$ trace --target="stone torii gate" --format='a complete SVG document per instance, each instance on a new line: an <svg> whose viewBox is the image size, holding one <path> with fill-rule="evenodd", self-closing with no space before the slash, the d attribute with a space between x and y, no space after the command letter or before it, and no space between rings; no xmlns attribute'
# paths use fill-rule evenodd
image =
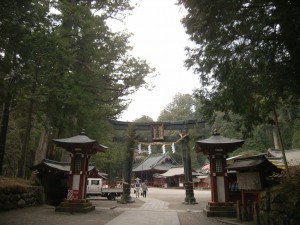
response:
<svg viewBox="0 0 300 225"><path fill-rule="evenodd" d="M182 148L183 154L184 172L185 178L185 190L186 195L184 201L185 204L195 204L196 200L194 196L192 177L191 162L189 144L189 137L188 130L192 128L197 124L201 127L204 127L205 123L204 121L196 120L177 121L167 122L127 122L111 120L111 124L112 124L115 130L120 130L126 131L130 126L134 126L137 131L144 131L144 135L142 137L138 137L137 141L150 144L154 142L158 145L162 145L166 142L171 142L175 141L171 137L165 136L164 131L167 130L175 130L180 131ZM113 141L120 142L125 142L124 137L115 137ZM131 180L125 180L126 186L130 187ZM130 195L130 189L128 192L127 187L126 194L124 189L124 194ZM130 171L126 171L124 172L130 174L132 169L131 167Z"/></svg>

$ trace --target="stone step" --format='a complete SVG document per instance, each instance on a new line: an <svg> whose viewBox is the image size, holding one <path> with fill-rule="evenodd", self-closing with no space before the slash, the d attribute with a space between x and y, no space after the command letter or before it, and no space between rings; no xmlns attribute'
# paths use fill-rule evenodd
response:
<svg viewBox="0 0 300 225"><path fill-rule="evenodd" d="M92 203L90 202L81 203L71 202L72 203L68 202L61 202L60 205L62 207L87 207L92 206Z"/></svg>
<svg viewBox="0 0 300 225"><path fill-rule="evenodd" d="M236 207L234 206L214 206L206 205L206 209L209 211L236 211Z"/></svg>
<svg viewBox="0 0 300 225"><path fill-rule="evenodd" d="M91 202L70 202L67 201L60 203L60 205L55 208L55 211L58 212L62 212L79 213L86 213L95 210L95 206L93 206Z"/></svg>
<svg viewBox="0 0 300 225"><path fill-rule="evenodd" d="M208 217L225 217L236 218L237 216L237 212L235 211L210 211L206 209L203 209L203 213Z"/></svg>
<svg viewBox="0 0 300 225"><path fill-rule="evenodd" d="M83 207L67 207L57 206L55 209L56 212L62 212L77 213L85 213L95 210L95 206Z"/></svg>

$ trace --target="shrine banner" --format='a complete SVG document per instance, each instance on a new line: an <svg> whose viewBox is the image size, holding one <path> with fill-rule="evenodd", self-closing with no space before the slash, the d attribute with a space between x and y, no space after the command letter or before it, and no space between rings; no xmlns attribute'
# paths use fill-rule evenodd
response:
<svg viewBox="0 0 300 225"><path fill-rule="evenodd" d="M79 194L79 190L73 190L73 199L78 199Z"/></svg>
<svg viewBox="0 0 300 225"><path fill-rule="evenodd" d="M79 190L75 190L69 189L68 192L67 196L67 200L71 200L78 199Z"/></svg>
<svg viewBox="0 0 300 225"><path fill-rule="evenodd" d="M67 200L72 200L73 198L73 190L72 189L68 189Z"/></svg>

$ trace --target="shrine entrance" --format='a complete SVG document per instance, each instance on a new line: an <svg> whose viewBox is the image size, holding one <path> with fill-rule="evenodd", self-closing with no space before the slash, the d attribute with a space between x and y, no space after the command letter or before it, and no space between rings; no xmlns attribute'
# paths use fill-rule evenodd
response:
<svg viewBox="0 0 300 225"><path fill-rule="evenodd" d="M135 139L130 141L136 150L141 151L142 147L147 147L149 155L150 153L151 155L153 146L160 146L163 154L167 153L166 152L166 147L171 148L173 153L175 153L175 145L181 144L185 180L184 185L186 195L184 201L185 204L196 204L196 200L194 196L191 163L190 151L189 144L189 129L193 128L197 125L203 129L206 122L197 120L185 120L187 121L165 122L148 122L142 123L115 121L110 121L116 131L124 131L128 130L130 126L135 127L135 130L141 134L131 139ZM124 201L130 202L130 196L125 197L131 193L127 189L130 189L131 180L132 165L126 167L125 170L126 175L124 176L124 180L126 185L126 191L124 188L124 195L125 193ZM124 135L117 136L117 134L114 139L115 142L120 142L125 143ZM165 131L171 131L178 132L178 137L171 136L167 136ZM131 155L131 159L127 159L128 161L132 161L133 153Z"/></svg>

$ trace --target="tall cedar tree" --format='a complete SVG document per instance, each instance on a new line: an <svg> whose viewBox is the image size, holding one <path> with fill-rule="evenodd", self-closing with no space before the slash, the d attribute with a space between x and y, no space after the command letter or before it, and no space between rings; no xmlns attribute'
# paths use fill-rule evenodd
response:
<svg viewBox="0 0 300 225"><path fill-rule="evenodd" d="M51 1L34 1L23 2L17 1L3 2L1 8L1 32L0 37L2 54L0 54L1 72L0 87L1 93L17 89L19 90L13 93L15 101L13 106L16 122L20 118L27 118L27 123L22 119L22 124L17 124L22 132L23 138L20 152L25 151L19 164L19 175L24 175L22 168L29 166L25 159L28 154L28 148L36 149L38 141L29 144L29 140L34 140L30 132L34 127L35 133L40 133L51 126L56 137L73 135L83 128L87 130L89 136L101 142L109 137L108 128L107 118L114 118L124 110L128 101L124 98L132 93L145 84L144 78L153 71L145 61L131 57L128 52L131 48L128 44L128 33L113 33L107 25L107 20L115 18L120 19L120 15L132 9L128 0L116 1L81 1L73 0ZM1 145L3 149L0 155L4 156L4 151L6 136L6 131L1 125ZM7 79L16 74L23 74L22 79ZM1 102L11 103L11 98L5 98L1 97ZM56 9L58 13L54 14L48 9ZM8 81L15 82L7 89ZM7 116L5 121L7 126L9 117ZM6 109L11 108L9 104Z"/></svg>
<svg viewBox="0 0 300 225"><path fill-rule="evenodd" d="M207 108L210 114L214 109L223 111L230 110L243 115L248 128L266 119L280 100L298 99L300 94L300 2L296 0L283 1L279 0L250 0L236 1L232 0L226 1L218 0L214 1L204 0L179 0L178 2L184 6L188 12L183 21L191 40L197 45L193 48L188 48L188 57L186 64L188 68L193 68L195 73L199 74L204 88L197 94L207 100Z"/></svg>
<svg viewBox="0 0 300 225"><path fill-rule="evenodd" d="M247 0L237 1L232 0L226 1L218 0L214 1L204 0L178 0L179 4L184 5L188 12L183 22L192 41L196 43L196 47L188 49L189 56L186 62L187 67L194 68L195 73L199 74L204 87L210 87L207 91L201 90L198 94L207 104L208 113L217 110L226 111L231 110L242 115L246 126L250 131L255 124L259 124L268 120L276 125L276 129L279 137L284 158L285 158L276 109L279 103L291 100L299 104L300 84L300 2L296 0L283 1L279 0L257 0L251 1ZM287 168L287 163L284 159Z"/></svg>

